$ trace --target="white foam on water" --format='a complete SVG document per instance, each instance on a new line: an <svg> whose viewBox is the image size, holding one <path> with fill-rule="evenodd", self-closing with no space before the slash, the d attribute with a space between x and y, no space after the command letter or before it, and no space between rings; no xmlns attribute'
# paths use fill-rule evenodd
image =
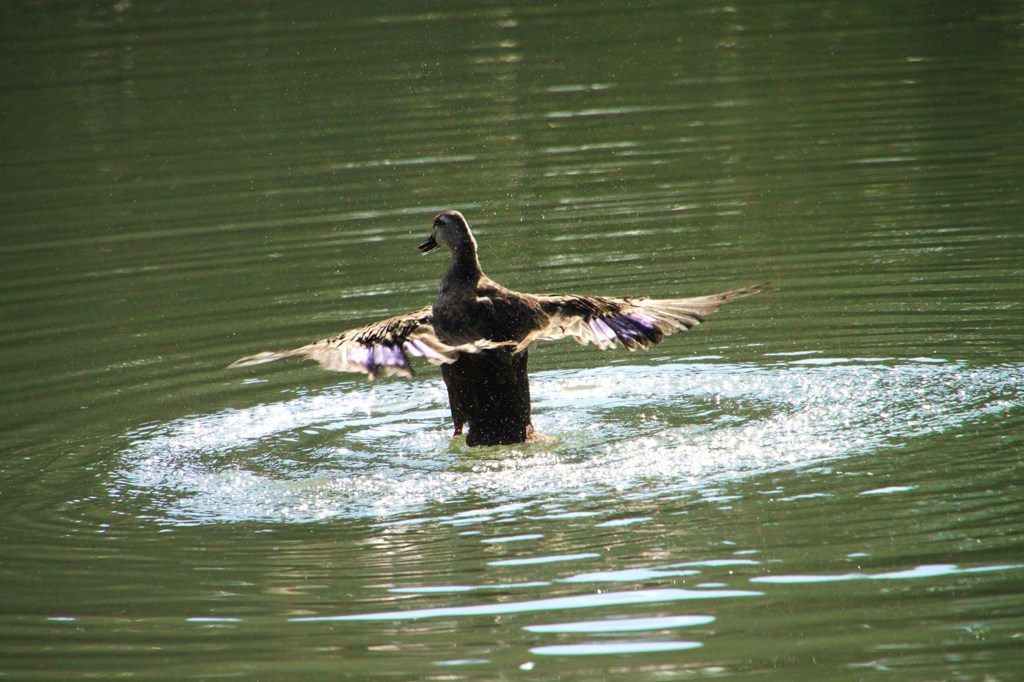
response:
<svg viewBox="0 0 1024 682"><path fill-rule="evenodd" d="M261 405L146 426L125 436L119 466L108 486L114 498L143 498L159 522L181 524L248 521L309 522L327 518L398 518L472 496L477 505L517 505L606 493L642 498L702 489L733 479L901 447L916 438L951 430L1024 407L1024 364L973 367L964 363L814 358L770 364L709 364L605 367L571 372L543 372L531 378L536 425L553 440L519 446L473 449L449 438L445 392L438 380L414 382L390 381L349 390L338 389Z"/></svg>

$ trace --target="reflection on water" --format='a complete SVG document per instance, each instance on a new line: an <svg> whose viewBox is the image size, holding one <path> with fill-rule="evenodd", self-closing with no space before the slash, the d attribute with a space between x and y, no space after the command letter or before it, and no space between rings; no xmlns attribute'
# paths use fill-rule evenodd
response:
<svg viewBox="0 0 1024 682"><path fill-rule="evenodd" d="M110 485L115 497L147 497L154 518L169 523L208 523L228 521L311 521L328 518L390 517L417 512L471 495L490 502L559 500L614 491L628 499L668 496L710 488L736 478L903 446L911 439L955 429L1024 404L1024 371L1020 365L977 367L955 362L803 359L768 366L703 364L598 368L567 373L539 373L533 382L537 427L555 436L554 442L474 451L448 440L443 388L436 382L389 382L343 392L337 389L280 402L184 419L130 433ZM879 489L864 494L896 491Z"/></svg>
<svg viewBox="0 0 1024 682"><path fill-rule="evenodd" d="M1024 564L1015 564L997 565L968 568L961 568L954 564L943 564L941 565L924 565L903 571L876 573L878 574L851 573L832 575L777 575L752 578L752 582L787 584L840 582L855 580L901 580L966 575L990 572L1024 569Z"/></svg>
<svg viewBox="0 0 1024 682"><path fill-rule="evenodd" d="M606 642L543 646L531 648L531 652L538 655L569 656L577 655L584 656L621 654L633 654L667 652L699 648L703 645L698 642L677 641L631 642L608 641Z"/></svg>
<svg viewBox="0 0 1024 682"><path fill-rule="evenodd" d="M622 591L603 591L574 596L522 601L503 601L470 606L438 608L349 615L300 617L292 618L291 622L304 623L347 621L404 620L481 616L552 611L558 612L579 609L592 609L627 605L631 606L711 599L730 599L761 596L762 592L749 590L705 589L697 590L664 588L657 589Z"/></svg>
<svg viewBox="0 0 1024 682"><path fill-rule="evenodd" d="M527 626L522 629L530 632L545 633L611 633L670 629L684 627L690 627L709 624L715 621L714 616L668 616L666 617L638 618L624 618L595 621L582 621L543 625Z"/></svg>

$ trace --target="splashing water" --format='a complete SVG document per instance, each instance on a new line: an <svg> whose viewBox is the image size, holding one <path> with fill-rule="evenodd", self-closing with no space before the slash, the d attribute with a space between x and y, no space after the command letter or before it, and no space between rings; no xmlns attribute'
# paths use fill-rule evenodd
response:
<svg viewBox="0 0 1024 682"><path fill-rule="evenodd" d="M672 494L704 488L740 477L898 447L912 439L956 428L1024 406L1024 365L1010 364L976 368L957 362L805 359L771 365L708 364L607 367L570 372L537 373L532 380L536 424L552 441L518 446L472 449L448 438L446 395L440 381L386 383L348 391L337 390L249 408L187 418L130 432L110 487L113 496L144 496L159 521L178 524L238 521L311 521L327 518L391 517L471 496L500 504L614 492L634 498Z"/></svg>

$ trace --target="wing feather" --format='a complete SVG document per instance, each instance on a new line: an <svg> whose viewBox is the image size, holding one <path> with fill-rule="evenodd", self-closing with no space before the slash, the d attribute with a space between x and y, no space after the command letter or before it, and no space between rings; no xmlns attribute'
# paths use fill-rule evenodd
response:
<svg viewBox="0 0 1024 682"><path fill-rule="evenodd" d="M438 339L434 329L432 307L427 307L415 312L393 317L291 350L261 353L242 358L231 364L231 368L252 366L292 357L315 360L326 370L364 373L371 379L395 375L411 377L414 373L407 356L420 357L435 365L454 363L462 353L477 353L489 349L512 346L515 352L523 351L537 340L555 340L570 336L583 345L592 343L602 349L610 349L619 344L630 350L650 347L670 334L691 329L727 302L775 288L769 284L759 284L707 296L684 299L615 298L589 296L528 296L537 325L519 341L495 341L480 339L458 345L447 344Z"/></svg>
<svg viewBox="0 0 1024 682"><path fill-rule="evenodd" d="M546 322L526 336L516 347L517 351L523 350L537 340L555 340L570 336L583 345L592 343L601 349L610 349L620 344L629 350L650 347L671 334L693 328L726 303L736 299L772 289L771 284L759 284L706 296L684 299L618 298L583 296L536 296L541 309L547 316Z"/></svg>
<svg viewBox="0 0 1024 682"><path fill-rule="evenodd" d="M346 372L361 372L371 379L395 375L412 377L414 373L408 361L408 355L422 358L435 365L454 363L461 353L475 353L485 349L505 345L483 340L454 346L441 342L435 335L431 308L427 307L416 312L393 317L291 350L261 353L239 359L228 367L233 368L257 365L291 357L299 357L316 361L326 370Z"/></svg>

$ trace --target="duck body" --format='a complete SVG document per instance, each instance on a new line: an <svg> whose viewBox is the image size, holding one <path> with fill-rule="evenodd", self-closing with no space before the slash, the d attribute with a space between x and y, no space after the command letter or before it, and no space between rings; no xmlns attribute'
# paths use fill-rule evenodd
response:
<svg viewBox="0 0 1024 682"><path fill-rule="evenodd" d="M468 229L463 232L458 222L466 223L459 213L450 212L437 217L441 224L441 241L432 233L435 243L450 245L452 256L432 309L434 331L440 341L453 345L459 345L483 338L493 342L510 344L473 353L462 353L455 362L441 365L442 377L446 385L456 436L461 435L466 427L466 444L470 446L520 443L537 437L532 424L528 371L528 349L514 352L512 345L521 342L531 329L529 320L537 315L536 306L528 297L502 287L484 274L478 260L476 243ZM429 240L421 246L426 254L434 249Z"/></svg>
<svg viewBox="0 0 1024 682"><path fill-rule="evenodd" d="M528 370L528 348L538 340L554 340L570 336L582 344L592 343L605 350L620 344L629 350L649 347L670 334L692 328L726 302L769 289L771 285L756 285L696 298L680 299L616 298L592 296L526 294L507 289L487 277L480 266L476 241L461 213L449 210L436 216L431 236L418 247L424 255L446 246L452 256L432 306L369 325L289 351L262 353L237 360L231 367L254 365L294 356L318 360L325 369L362 372L373 378L390 375L413 376L407 356L419 356L441 367L457 436L465 432L467 446L521 443L538 437L532 424Z"/></svg>
<svg viewBox="0 0 1024 682"><path fill-rule="evenodd" d="M466 442L467 446L510 444L535 440L537 435L532 423L530 393L528 377L528 350L517 353L505 348L483 351L477 354L464 354L453 363L441 366L442 377L447 389L451 413L455 427L454 436L461 435L466 427Z"/></svg>

